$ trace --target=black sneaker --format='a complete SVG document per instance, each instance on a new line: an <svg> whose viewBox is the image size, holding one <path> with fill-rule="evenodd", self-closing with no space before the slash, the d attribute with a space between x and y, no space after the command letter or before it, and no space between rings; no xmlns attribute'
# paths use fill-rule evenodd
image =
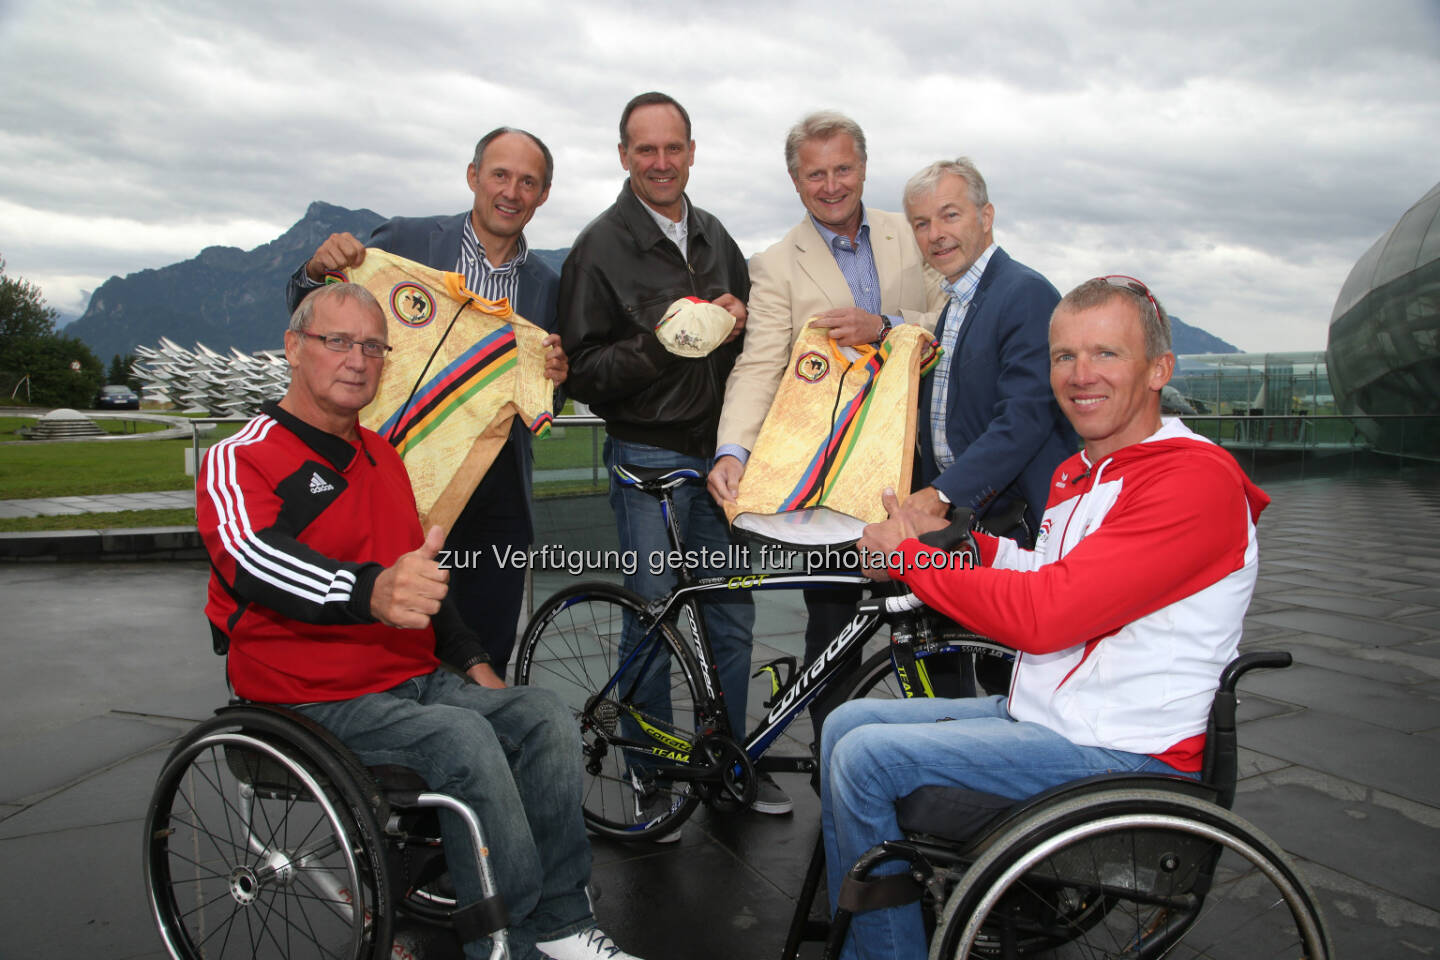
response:
<svg viewBox="0 0 1440 960"><path fill-rule="evenodd" d="M769 774L761 772L757 774L757 789L756 798L750 808L756 812L769 815L781 815L791 813L793 809L793 802Z"/></svg>

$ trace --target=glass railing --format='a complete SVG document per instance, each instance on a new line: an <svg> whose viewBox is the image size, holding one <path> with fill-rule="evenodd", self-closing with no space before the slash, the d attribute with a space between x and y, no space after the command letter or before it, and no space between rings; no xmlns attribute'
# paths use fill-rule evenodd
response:
<svg viewBox="0 0 1440 960"><path fill-rule="evenodd" d="M1302 477L1310 473L1329 474L1392 468L1402 469L1409 465L1440 462L1440 415L1401 414L1354 417L1339 415L1183 415L1185 425L1227 448L1251 475Z"/></svg>
<svg viewBox="0 0 1440 960"><path fill-rule="evenodd" d="M549 437L532 444L534 456L534 495L538 498L592 495L605 493L608 485L602 454L604 421L597 416L568 414L555 417Z"/></svg>
<svg viewBox="0 0 1440 960"><path fill-rule="evenodd" d="M1302 476L1311 471L1329 474L1354 469L1401 468L1408 462L1440 463L1440 415L1401 414L1352 417L1341 415L1219 415L1197 414L1181 417L1192 430L1221 444L1252 474ZM608 485L602 454L604 420L590 415L562 415L555 418L549 438L534 443L534 492L537 499L604 495ZM199 425L244 423L244 417L194 418L194 445L197 457L203 441Z"/></svg>

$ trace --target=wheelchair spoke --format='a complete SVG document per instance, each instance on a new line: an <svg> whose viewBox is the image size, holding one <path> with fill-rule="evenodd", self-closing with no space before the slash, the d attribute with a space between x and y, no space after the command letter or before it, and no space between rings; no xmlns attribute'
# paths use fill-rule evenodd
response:
<svg viewBox="0 0 1440 960"><path fill-rule="evenodd" d="M269 918L277 913L273 897L267 905L266 917L261 926L262 933L276 948L282 957L296 956L296 951L292 934L302 939L305 944L318 952L318 956L345 960L351 956L350 945L345 943L342 953L328 946L312 922L310 911L299 909L298 898L285 895L278 918L283 926L285 942L281 943L275 930L276 924L270 922ZM304 922L303 926L291 917L291 908L295 908Z"/></svg>
<svg viewBox="0 0 1440 960"><path fill-rule="evenodd" d="M996 837L968 871L946 907L941 950L955 957L996 958L1007 956L1149 960L1162 957L1238 960L1327 956L1323 931L1310 896L1278 848L1234 815L1206 800L1154 789L1115 790L1104 797L1113 805L1099 815L1096 794L1078 796L1045 808ZM1114 812L1121 803L1133 804L1133 811Z"/></svg>
<svg viewBox="0 0 1440 960"><path fill-rule="evenodd" d="M176 794L183 801L194 817L194 822L189 824L198 836L203 836L214 848L221 861L228 863L233 858L239 860L238 851L242 850L234 839L237 833L230 819L232 811L239 818L239 813L225 794L218 780L199 764L192 764L188 773L190 790ZM223 835L207 826L205 814L197 802L200 798L194 782L197 776L207 785L220 805L219 813L223 816L225 827ZM218 770L219 757L217 749L212 748L209 752L210 760L203 766ZM237 851L236 855L228 855L221 848L222 841Z"/></svg>
<svg viewBox="0 0 1440 960"><path fill-rule="evenodd" d="M152 902L168 946L182 958L303 958L345 960L361 956L381 934L371 912L376 906L389 910L375 892L383 855L373 832L363 832L354 812L365 804L356 787L335 787L342 769L331 759L312 767L304 752L232 731L219 716L178 746L167 763L147 817L146 869ZM389 915L383 917L383 935L388 939Z"/></svg>

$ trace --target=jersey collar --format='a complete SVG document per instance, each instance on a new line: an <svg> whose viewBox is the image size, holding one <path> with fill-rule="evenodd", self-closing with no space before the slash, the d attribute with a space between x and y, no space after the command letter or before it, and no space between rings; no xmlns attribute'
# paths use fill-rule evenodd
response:
<svg viewBox="0 0 1440 960"><path fill-rule="evenodd" d="M346 472L360 451L347 441L340 437L315 427L284 410L277 401L268 401L260 407L261 414L269 416L296 436L307 446L341 472ZM363 435L360 443L363 450Z"/></svg>

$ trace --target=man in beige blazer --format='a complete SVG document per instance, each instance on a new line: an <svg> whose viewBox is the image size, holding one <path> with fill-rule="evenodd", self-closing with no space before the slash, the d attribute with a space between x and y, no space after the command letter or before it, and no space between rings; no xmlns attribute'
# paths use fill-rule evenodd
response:
<svg viewBox="0 0 1440 960"><path fill-rule="evenodd" d="M748 456L777 391L793 347L805 324L813 318L842 346L879 342L896 322L918 322L931 329L946 300L938 274L925 265L905 215L868 208L861 202L866 171L866 146L863 131L853 120L837 112L823 111L805 116L788 134L785 146L787 168L807 214L784 238L750 260L751 286L744 348L728 378L717 436L716 461L709 474L708 488L719 503L735 500ZM847 591L807 591L806 662L810 662L852 614L855 600ZM824 710L811 707L817 734Z"/></svg>

